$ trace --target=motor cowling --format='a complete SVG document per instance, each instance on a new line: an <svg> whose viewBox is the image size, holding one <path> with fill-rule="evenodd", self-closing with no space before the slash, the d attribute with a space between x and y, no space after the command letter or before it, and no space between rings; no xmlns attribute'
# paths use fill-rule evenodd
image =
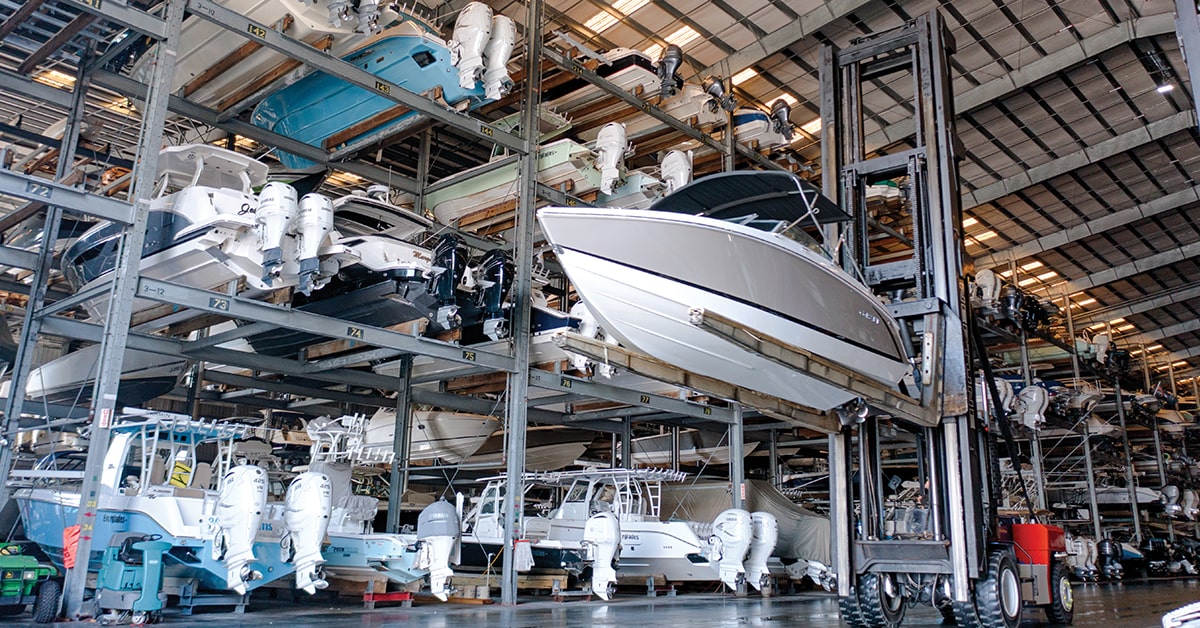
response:
<svg viewBox="0 0 1200 628"><path fill-rule="evenodd" d="M215 512L218 530L213 546L213 559L225 562L227 570L227 588L239 594L245 594L247 583L262 576L250 570L249 565L255 560L254 542L265 512L267 499L267 473L255 465L238 465L225 474L222 480Z"/></svg>
<svg viewBox="0 0 1200 628"><path fill-rule="evenodd" d="M657 76L660 82L660 98L667 98L677 93L680 80L678 71L682 63L682 50L677 44L670 44L664 51L657 67Z"/></svg>
<svg viewBox="0 0 1200 628"><path fill-rule="evenodd" d="M310 295L312 291L321 287L328 281L318 282L320 263L318 253L333 228L334 210L331 200L321 194L311 193L304 196L300 201L298 214L294 222L294 230L296 237L297 258L299 265L299 282L297 290L305 295Z"/></svg>
<svg viewBox="0 0 1200 628"><path fill-rule="evenodd" d="M660 166L660 173L666 187L664 194L670 194L691 182L693 173L692 151L671 150L663 157Z"/></svg>
<svg viewBox="0 0 1200 628"><path fill-rule="evenodd" d="M457 295L457 287L467 268L468 251L461 238L452 234L444 234L439 240L433 251L433 265L431 269L430 292L436 297L438 310L435 317L435 323L446 329L456 328L461 322L458 316Z"/></svg>
<svg viewBox="0 0 1200 628"><path fill-rule="evenodd" d="M611 194L625 175L625 168L624 159L628 151L625 124L617 122L610 122L601 128L596 140L597 168L601 174L600 191L605 194Z"/></svg>
<svg viewBox="0 0 1200 628"><path fill-rule="evenodd" d="M262 269L263 267L262 281L268 286L272 285L272 280L280 275L284 263L283 242L299 212L296 190L290 185L279 182L270 182L265 185L259 195L258 204L256 211L256 221L259 250L263 252Z"/></svg>
<svg viewBox="0 0 1200 628"><path fill-rule="evenodd" d="M586 556L592 563L592 572L591 591L605 600L610 600L616 585L616 570L615 565L619 554L621 533L619 521L616 515L610 512L600 512L590 517L585 523L582 543L586 552Z"/></svg>
<svg viewBox="0 0 1200 628"><path fill-rule="evenodd" d="M462 10L457 18L451 39L447 44L450 51L452 65L459 69L459 85L464 89L474 89L477 80L483 76L485 65L483 57L485 48L492 34L493 20L493 11L489 6L480 2L470 2Z"/></svg>
<svg viewBox="0 0 1200 628"><path fill-rule="evenodd" d="M514 48L516 39L516 29L515 22L509 17L497 14L492 17L491 37L488 41L484 54L486 58L486 66L483 75L484 90L486 98L493 100L499 99L508 94L513 86L513 82L509 76L507 66Z"/></svg>
<svg viewBox="0 0 1200 628"><path fill-rule="evenodd" d="M418 516L417 535L421 548L416 564L429 571L431 592L442 601L446 601L451 591L451 580L454 574L449 566L451 555L460 540L461 521L456 506L442 499L427 506Z"/></svg>
<svg viewBox="0 0 1200 628"><path fill-rule="evenodd" d="M751 522L752 534L749 553L745 562L746 581L757 590L761 591L769 582L769 572L767 568L767 561L774 550L778 539L778 522L775 516L768 512L756 512L751 514Z"/></svg>
<svg viewBox="0 0 1200 628"><path fill-rule="evenodd" d="M742 563L750 547L753 535L752 517L746 510L730 508L720 513L713 522L713 534L709 538L708 558L714 565L722 582L732 590L736 590L739 583L744 581L746 571Z"/></svg>
<svg viewBox="0 0 1200 628"><path fill-rule="evenodd" d="M790 120L791 107L784 99L776 99L771 106L770 115L773 130L782 136L786 141L790 142L793 136L792 127Z"/></svg>
<svg viewBox="0 0 1200 628"><path fill-rule="evenodd" d="M485 335L494 340L499 340L508 336L508 332L504 306L511 286L514 269L512 262L507 253L500 249L494 249L486 253L477 271L477 279L479 287L476 297L476 304L481 309Z"/></svg>
<svg viewBox="0 0 1200 628"><path fill-rule="evenodd" d="M284 522L288 532L281 542L287 562L294 564L296 587L310 594L329 586L320 573L325 562L320 551L329 525L331 509L331 483L329 477L322 473L307 471L294 478L288 488L285 498Z"/></svg>

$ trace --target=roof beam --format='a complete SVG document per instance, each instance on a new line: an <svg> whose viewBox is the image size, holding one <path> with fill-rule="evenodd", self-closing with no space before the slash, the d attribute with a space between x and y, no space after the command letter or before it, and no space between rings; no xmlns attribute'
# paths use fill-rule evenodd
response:
<svg viewBox="0 0 1200 628"><path fill-rule="evenodd" d="M1150 331L1127 334L1119 336L1115 339L1126 346L1139 345L1152 345L1164 339L1191 332L1200 331L1200 319L1193 319Z"/></svg>
<svg viewBox="0 0 1200 628"><path fill-rule="evenodd" d="M834 22L871 3L870 0L831 0L820 3L817 7L767 35L751 42L745 47L713 65L703 69L695 75L700 78L710 75L729 77L749 67L762 61Z"/></svg>
<svg viewBox="0 0 1200 628"><path fill-rule="evenodd" d="M1200 11L1195 0L1176 0L1176 32L1188 70L1192 94L1192 100L1198 114L1200 114Z"/></svg>
<svg viewBox="0 0 1200 628"><path fill-rule="evenodd" d="M1200 281L1185 286L1174 288L1115 306L1100 309L1084 313L1073 317L1073 321L1076 327L1102 320L1111 320L1117 318L1126 318L1130 316L1166 307L1170 305L1183 302L1200 297Z"/></svg>
<svg viewBox="0 0 1200 628"><path fill-rule="evenodd" d="M69 42L73 38L84 30L98 18L89 14L80 14L57 33L49 39L37 50L31 54L17 69L17 73L23 75L28 74L49 57Z"/></svg>
<svg viewBox="0 0 1200 628"><path fill-rule="evenodd" d="M1019 191L1134 149L1158 140L1180 131L1196 126L1196 112L1190 110L1181 112L1111 138L975 190L962 196L962 206L964 211L999 199Z"/></svg>
<svg viewBox="0 0 1200 628"><path fill-rule="evenodd" d="M975 259L976 268L989 268L1019 260L1101 233L1134 223L1139 220L1177 209L1200 201L1200 184L1094 219L1042 237L979 257Z"/></svg>
<svg viewBox="0 0 1200 628"><path fill-rule="evenodd" d="M1165 251L1097 272L1088 275L1080 279L1067 282L1064 286L1060 284L1040 288L1035 292L1045 292L1052 288L1057 292L1063 289L1071 295L1142 273L1200 256L1200 240L1171 250Z"/></svg>
<svg viewBox="0 0 1200 628"><path fill-rule="evenodd" d="M1095 34L1084 38L1065 48L1040 58L1011 72L964 91L955 98L955 110L959 116L987 104L1001 99L1052 76L1135 40L1164 35L1173 32L1175 28L1169 12L1121 22ZM912 118L905 118L899 122L868 135L864 143L870 152L908 138L915 133Z"/></svg>
<svg viewBox="0 0 1200 628"><path fill-rule="evenodd" d="M16 30L20 25L27 23L38 10L44 2L44 0L27 0L6 20L0 24L0 41L1 41Z"/></svg>

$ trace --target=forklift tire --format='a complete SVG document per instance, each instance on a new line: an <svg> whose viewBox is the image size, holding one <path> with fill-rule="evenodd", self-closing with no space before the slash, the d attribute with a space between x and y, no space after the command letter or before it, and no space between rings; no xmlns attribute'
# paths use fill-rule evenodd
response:
<svg viewBox="0 0 1200 628"><path fill-rule="evenodd" d="M851 591L850 597L838 597L839 609L841 614L842 620L852 628L868 628L867 624L860 607L856 589Z"/></svg>
<svg viewBox="0 0 1200 628"><path fill-rule="evenodd" d="M980 621L984 628L1017 628L1021 621L1022 612L1021 585L1019 574L1011 552L1004 550L991 552L988 562L987 578L976 583L975 592L975 605L978 611Z"/></svg>
<svg viewBox="0 0 1200 628"><path fill-rule="evenodd" d="M33 619L35 623L51 623L58 617L62 595L62 584L56 580L47 580L40 585L37 592L33 610Z"/></svg>
<svg viewBox="0 0 1200 628"><path fill-rule="evenodd" d="M903 621L907 606L892 575L869 573L863 575L859 580L859 606L867 625L878 628L892 628L900 625Z"/></svg>
<svg viewBox="0 0 1200 628"><path fill-rule="evenodd" d="M1062 625L1071 625L1073 621L1073 589L1067 574L1067 570L1064 564L1056 561L1051 568L1050 577L1050 585L1051 603L1044 607L1048 623Z"/></svg>
<svg viewBox="0 0 1200 628"><path fill-rule="evenodd" d="M11 616L20 614L25 611L26 605L22 604L13 604L9 605L0 605L0 616Z"/></svg>
<svg viewBox="0 0 1200 628"><path fill-rule="evenodd" d="M943 618L942 623L946 625L955 625L958 623L952 603L944 606L938 607L938 609Z"/></svg>

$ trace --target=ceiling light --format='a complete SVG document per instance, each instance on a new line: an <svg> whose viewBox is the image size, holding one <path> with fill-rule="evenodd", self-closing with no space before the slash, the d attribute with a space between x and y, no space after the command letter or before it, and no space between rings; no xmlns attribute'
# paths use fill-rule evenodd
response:
<svg viewBox="0 0 1200 628"><path fill-rule="evenodd" d="M978 220L973 217L965 217L962 223L963 228L967 228L978 224Z"/></svg>
<svg viewBox="0 0 1200 628"><path fill-rule="evenodd" d="M1108 324L1104 322L1100 322L1088 326L1087 329L1098 329L1106 326Z"/></svg>
<svg viewBox="0 0 1200 628"><path fill-rule="evenodd" d="M1082 300L1074 303L1079 306L1084 306L1096 303L1096 298L1087 298L1089 299Z"/></svg>
<svg viewBox="0 0 1200 628"><path fill-rule="evenodd" d="M822 118L817 118L800 126L801 130L811 136L814 135L820 131L822 127Z"/></svg>
<svg viewBox="0 0 1200 628"><path fill-rule="evenodd" d="M734 85L738 85L754 77L758 76L758 72L753 68L747 68L735 74L734 74L731 80Z"/></svg>
<svg viewBox="0 0 1200 628"><path fill-rule="evenodd" d="M615 25L619 20L617 17L606 11L601 11L584 23L584 27L598 34Z"/></svg>
<svg viewBox="0 0 1200 628"><path fill-rule="evenodd" d="M1165 83L1157 87L1157 92L1164 94L1169 92L1173 90L1175 86L1170 83Z"/></svg>
<svg viewBox="0 0 1200 628"><path fill-rule="evenodd" d="M75 77L54 69L49 69L41 72L34 76L32 80L57 88L71 88L75 82Z"/></svg>
<svg viewBox="0 0 1200 628"><path fill-rule="evenodd" d="M1027 271L1035 269L1040 267L1044 264L1039 261L1034 261L1020 266L1021 269Z"/></svg>
<svg viewBox="0 0 1200 628"><path fill-rule="evenodd" d="M700 37L700 33L691 27L686 25L664 38L668 44L673 44L682 47Z"/></svg>
<svg viewBox="0 0 1200 628"><path fill-rule="evenodd" d="M1115 328L1114 330L1118 332L1123 332L1131 330L1136 327L1132 324L1126 324Z"/></svg>
<svg viewBox="0 0 1200 628"><path fill-rule="evenodd" d="M1113 319L1107 322L1110 324L1115 325L1126 321L1125 320L1122 316L1121 318L1120 318Z"/></svg>
<svg viewBox="0 0 1200 628"><path fill-rule="evenodd" d="M651 60L659 60L665 48L660 44L655 43L648 47L643 51Z"/></svg>
<svg viewBox="0 0 1200 628"><path fill-rule="evenodd" d="M796 97L789 93L783 92L777 96L775 100L783 100L789 105L793 106L797 105L799 101Z"/></svg>
<svg viewBox="0 0 1200 628"><path fill-rule="evenodd" d="M1057 272L1052 270L1051 270L1044 273L1037 275L1037 279L1044 281L1057 276Z"/></svg>
<svg viewBox="0 0 1200 628"><path fill-rule="evenodd" d="M1172 363L1171 366L1176 367L1185 366L1189 363L1186 361L1177 361L1179 362Z"/></svg>
<svg viewBox="0 0 1200 628"><path fill-rule="evenodd" d="M1163 348L1161 344L1157 344L1146 347L1147 352L1148 351L1152 351Z"/></svg>
<svg viewBox="0 0 1200 628"><path fill-rule="evenodd" d="M1018 285L1022 287L1026 286L1035 282L1037 280L1034 278L1028 278L1018 282Z"/></svg>
<svg viewBox="0 0 1200 628"><path fill-rule="evenodd" d="M1006 270L999 273L1000 276L1003 277L1007 278L1008 277L1012 274L1012 270Z"/></svg>
<svg viewBox="0 0 1200 628"><path fill-rule="evenodd" d="M989 230L976 235L972 236L975 240L981 241L993 238L998 235L993 231Z"/></svg>

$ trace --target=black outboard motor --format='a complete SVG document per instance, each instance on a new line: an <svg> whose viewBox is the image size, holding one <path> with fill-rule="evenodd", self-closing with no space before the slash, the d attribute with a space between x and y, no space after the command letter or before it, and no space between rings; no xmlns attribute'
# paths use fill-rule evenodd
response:
<svg viewBox="0 0 1200 628"><path fill-rule="evenodd" d="M433 252L433 275L430 280L430 291L437 299L437 310L434 323L443 329L455 329L461 324L456 299L457 288L467 268L468 252L466 245L458 236L451 234L441 236Z"/></svg>
<svg viewBox="0 0 1200 628"><path fill-rule="evenodd" d="M726 94L725 89L724 82L718 77L710 75L703 80L702 85L706 93L711 97L706 104L711 112L715 113L719 108L731 113L736 108L736 102L732 95Z"/></svg>
<svg viewBox="0 0 1200 628"><path fill-rule="evenodd" d="M494 249L485 254L477 272L480 287L476 297L476 304L482 311L483 333L495 341L507 337L508 333L505 305L511 286L514 266L506 251Z"/></svg>
<svg viewBox="0 0 1200 628"><path fill-rule="evenodd" d="M791 107L784 99L778 99L772 103L771 108L770 117L772 121L772 126L774 131L782 135L786 140L791 141L793 135L790 120Z"/></svg>
<svg viewBox="0 0 1200 628"><path fill-rule="evenodd" d="M1119 551L1119 547L1115 542L1108 538L1103 538L1097 544L1098 568L1103 578L1115 581L1121 580L1123 576L1123 568L1118 559Z"/></svg>
<svg viewBox="0 0 1200 628"><path fill-rule="evenodd" d="M664 50L662 58L658 61L657 74L660 84L660 97L664 99L676 94L682 81L677 73L682 61L682 51L678 45L671 44Z"/></svg>
<svg viewBox="0 0 1200 628"><path fill-rule="evenodd" d="M1007 319L1015 326L1019 328L1021 325L1021 311L1022 305L1025 299L1025 295L1020 290L1010 285L1005 287L1004 293L1001 299L1001 307L1003 311L1003 316Z"/></svg>

